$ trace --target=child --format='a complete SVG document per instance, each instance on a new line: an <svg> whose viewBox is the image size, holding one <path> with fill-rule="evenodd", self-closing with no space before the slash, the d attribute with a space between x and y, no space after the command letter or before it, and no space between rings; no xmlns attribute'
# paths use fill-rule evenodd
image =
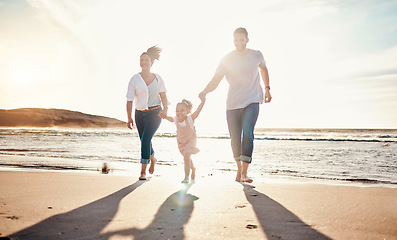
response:
<svg viewBox="0 0 397 240"><path fill-rule="evenodd" d="M164 117L166 119L171 122L174 122L177 128L177 137L178 147L180 151L184 158L184 163L185 177L182 183L188 183L189 181L190 169L191 171L191 180L194 181L195 179L195 171L196 169L193 164L191 157L191 155L199 152L199 149L196 147L197 137L194 124L194 120L198 117L203 107L205 102L205 98L202 98L200 104L197 109L194 113L190 115L192 108L192 103L185 99L181 102L177 104L176 109L176 117L173 118L168 116Z"/></svg>

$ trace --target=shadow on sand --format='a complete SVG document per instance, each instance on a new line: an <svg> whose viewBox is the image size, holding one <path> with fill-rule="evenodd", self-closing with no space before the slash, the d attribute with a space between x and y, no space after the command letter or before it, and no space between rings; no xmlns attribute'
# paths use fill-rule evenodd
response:
<svg viewBox="0 0 397 240"><path fill-rule="evenodd" d="M262 228L268 239L293 239L297 240L302 239L309 240L330 239L330 238L322 234L308 225L287 209L277 202L262 193L257 191L250 185L242 184L244 187L244 191L247 199L253 207Z"/></svg>
<svg viewBox="0 0 397 240"><path fill-rule="evenodd" d="M113 218L117 212L121 200L145 182L143 181L137 181L137 182L101 199L65 213L56 215L46 219L30 227L13 234L8 237L12 239L93 239L97 239L102 230Z"/></svg>
<svg viewBox="0 0 397 240"><path fill-rule="evenodd" d="M189 220L194 208L194 201L200 199L197 197L187 193L192 184L187 184L181 190L170 195L160 207L155 216L154 220L146 228L142 229L132 228L119 231L105 233L100 236L100 239L119 239L117 238L125 239L129 237L133 237L133 239L185 239L184 230L184 226Z"/></svg>

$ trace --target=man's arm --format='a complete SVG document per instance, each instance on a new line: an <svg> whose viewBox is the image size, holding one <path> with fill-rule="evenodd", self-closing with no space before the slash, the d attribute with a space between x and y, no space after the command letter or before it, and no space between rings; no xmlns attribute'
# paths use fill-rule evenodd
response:
<svg viewBox="0 0 397 240"><path fill-rule="evenodd" d="M270 92L270 82L269 77L268 70L266 66L260 68L260 72L265 86L265 103L266 103L270 102L272 98Z"/></svg>
<svg viewBox="0 0 397 240"><path fill-rule="evenodd" d="M204 99L206 95L207 94L215 90L218 86L221 80L223 79L224 75L216 74L215 74L212 79L207 85L203 91L199 94L199 98L202 99Z"/></svg>

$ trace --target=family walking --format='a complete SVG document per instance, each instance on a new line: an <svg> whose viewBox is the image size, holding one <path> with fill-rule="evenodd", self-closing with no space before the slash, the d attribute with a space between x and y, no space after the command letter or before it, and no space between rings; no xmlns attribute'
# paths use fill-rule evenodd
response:
<svg viewBox="0 0 397 240"><path fill-rule="evenodd" d="M149 173L153 174L156 162L151 141L163 118L176 124L178 147L184 159L185 177L182 182L186 183L195 179L195 168L190 155L200 152L196 145L197 136L194 125L194 121L199 115L205 103L206 95L216 89L221 80L225 77L229 84L226 106L226 114L233 155L237 165L236 182L253 182L248 176L248 168L252 160L255 125L259 114L259 103L270 102L271 98L268 72L264 58L260 51L250 49L246 47L249 40L246 28L237 28L233 34L235 50L226 55L220 62L212 79L199 95L201 102L196 111L191 114L192 106L191 102L185 99L176 105L176 117L168 117L168 102L164 80L157 74L151 73L150 69L155 60L159 58L161 49L154 47L150 48L140 56L140 62L141 72L134 75L129 82L127 96L127 106L128 126L131 130L134 123L132 116L133 102L135 102L135 123L139 134L141 146L141 167L140 180L146 180L146 171L149 164ZM264 84L265 92L260 84L262 78Z"/></svg>

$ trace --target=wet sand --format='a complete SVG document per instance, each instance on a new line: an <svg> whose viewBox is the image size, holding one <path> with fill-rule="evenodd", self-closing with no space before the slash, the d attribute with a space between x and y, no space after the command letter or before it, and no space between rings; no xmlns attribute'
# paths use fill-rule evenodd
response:
<svg viewBox="0 0 397 240"><path fill-rule="evenodd" d="M247 185L235 182L229 175L216 174L207 176L200 176L194 184L182 185L180 180L170 174L155 175L147 181L138 181L138 176L120 176L112 174L85 173L45 172L0 171L0 237L8 237L12 239L397 239L397 188L392 188L343 186L306 183L286 183L266 182Z"/></svg>

